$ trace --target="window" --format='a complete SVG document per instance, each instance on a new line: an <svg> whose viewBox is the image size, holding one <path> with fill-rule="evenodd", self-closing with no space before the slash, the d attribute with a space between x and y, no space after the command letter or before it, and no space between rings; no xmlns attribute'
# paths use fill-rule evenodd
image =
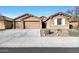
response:
<svg viewBox="0 0 79 59"><path fill-rule="evenodd" d="M62 20L63 19L59 18L57 20L57 25L61 25L62 24Z"/></svg>

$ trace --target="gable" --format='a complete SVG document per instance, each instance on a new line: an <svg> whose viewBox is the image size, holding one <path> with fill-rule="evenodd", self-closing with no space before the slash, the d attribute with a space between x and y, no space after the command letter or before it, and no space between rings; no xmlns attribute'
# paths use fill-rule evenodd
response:
<svg viewBox="0 0 79 59"><path fill-rule="evenodd" d="M38 17L28 17L30 18L25 18L24 21L40 21L42 20Z"/></svg>
<svg viewBox="0 0 79 59"><path fill-rule="evenodd" d="M51 18L46 21L48 23L50 23L54 25L59 25L57 24L65 25L65 23L69 22L69 20L67 16L63 15L57 15ZM57 20L60 19L61 19L61 21Z"/></svg>
<svg viewBox="0 0 79 59"><path fill-rule="evenodd" d="M49 20L49 19L58 18L69 18L73 17L65 13L59 12L55 14L48 17L48 18L45 22Z"/></svg>
<svg viewBox="0 0 79 59"><path fill-rule="evenodd" d="M14 19L16 21L40 21L41 19L41 18L33 15L27 14L26 15L22 15Z"/></svg>

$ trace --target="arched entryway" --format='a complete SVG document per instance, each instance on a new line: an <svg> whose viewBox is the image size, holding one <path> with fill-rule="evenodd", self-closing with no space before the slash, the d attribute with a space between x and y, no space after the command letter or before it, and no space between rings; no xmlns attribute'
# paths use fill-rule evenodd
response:
<svg viewBox="0 0 79 59"><path fill-rule="evenodd" d="M69 25L69 29L73 29L73 25Z"/></svg>
<svg viewBox="0 0 79 59"><path fill-rule="evenodd" d="M42 22L42 28L46 28L46 23L44 22Z"/></svg>

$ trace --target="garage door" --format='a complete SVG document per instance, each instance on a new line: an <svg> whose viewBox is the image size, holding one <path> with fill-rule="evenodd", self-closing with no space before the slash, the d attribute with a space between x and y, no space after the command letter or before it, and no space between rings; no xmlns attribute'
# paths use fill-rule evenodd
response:
<svg viewBox="0 0 79 59"><path fill-rule="evenodd" d="M40 29L40 25L41 27L40 22L25 22L24 25L25 23L25 28L28 29Z"/></svg>
<svg viewBox="0 0 79 59"><path fill-rule="evenodd" d="M15 22L16 29L21 29L22 27L21 26L21 22Z"/></svg>

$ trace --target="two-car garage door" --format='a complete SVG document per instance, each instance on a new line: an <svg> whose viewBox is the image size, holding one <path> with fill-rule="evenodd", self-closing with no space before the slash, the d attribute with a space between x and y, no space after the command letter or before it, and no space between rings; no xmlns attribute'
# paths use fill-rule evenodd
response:
<svg viewBox="0 0 79 59"><path fill-rule="evenodd" d="M25 29L40 29L41 23L40 25L40 21L33 22L31 21L29 22L25 21L24 24Z"/></svg>

